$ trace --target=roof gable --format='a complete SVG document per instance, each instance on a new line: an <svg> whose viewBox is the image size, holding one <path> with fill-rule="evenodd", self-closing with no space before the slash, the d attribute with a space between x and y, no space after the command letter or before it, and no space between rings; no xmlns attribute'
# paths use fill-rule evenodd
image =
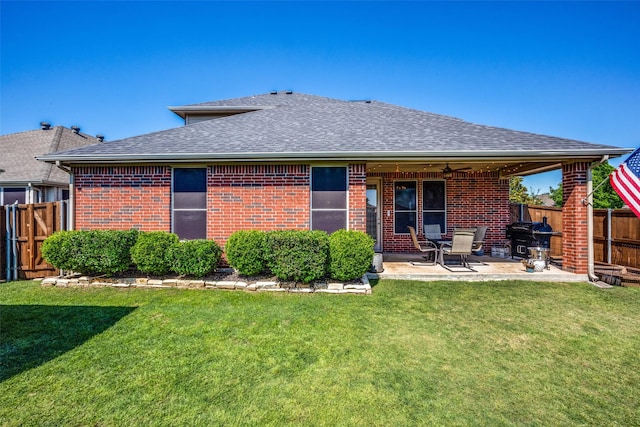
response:
<svg viewBox="0 0 640 427"><path fill-rule="evenodd" d="M37 161L35 157L58 151L73 149L96 143L96 139L80 132L76 133L70 129L62 126L56 126L51 128L27 131L0 136L0 149L2 153L0 157L0 168L4 171L0 176L0 183L54 183L67 184L69 180L68 175L53 165Z"/></svg>

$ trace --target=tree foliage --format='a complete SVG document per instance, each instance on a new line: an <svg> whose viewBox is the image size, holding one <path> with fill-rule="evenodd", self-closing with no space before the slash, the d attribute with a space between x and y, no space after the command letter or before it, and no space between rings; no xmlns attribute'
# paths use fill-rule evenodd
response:
<svg viewBox="0 0 640 427"><path fill-rule="evenodd" d="M605 162L592 169L592 185L595 190L593 194L593 207L605 209L618 209L623 207L624 203L609 183L609 175L616 169L607 162ZM560 183L557 188L550 188L550 194L556 205L560 207L563 206L562 183Z"/></svg>
<svg viewBox="0 0 640 427"><path fill-rule="evenodd" d="M512 176L509 183L510 184L509 201L513 203L532 205L541 205L542 201L537 193L531 189L527 190L523 183L523 177L517 176Z"/></svg>
<svg viewBox="0 0 640 427"><path fill-rule="evenodd" d="M562 183L560 183L557 188L554 188L550 187L549 190L550 198L554 201L554 205L557 207L562 207L563 205L563 190Z"/></svg>

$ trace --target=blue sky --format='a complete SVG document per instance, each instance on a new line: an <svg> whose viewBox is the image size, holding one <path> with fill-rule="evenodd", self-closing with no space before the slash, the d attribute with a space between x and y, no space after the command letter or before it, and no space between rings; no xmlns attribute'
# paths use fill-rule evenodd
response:
<svg viewBox="0 0 640 427"><path fill-rule="evenodd" d="M629 148L640 147L640 2L248 2L96 1L46 2L0 1L0 135L34 129L43 119L55 125L80 126L87 134L104 134L108 141L181 125L181 121L165 106L189 104L288 89L306 93L343 99L371 99L461 118L472 122ZM559 171L524 179L527 187L544 192L561 181Z"/></svg>

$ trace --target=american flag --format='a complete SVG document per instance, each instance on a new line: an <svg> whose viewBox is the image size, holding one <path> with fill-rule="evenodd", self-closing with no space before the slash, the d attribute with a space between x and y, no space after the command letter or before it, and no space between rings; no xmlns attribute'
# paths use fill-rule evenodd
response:
<svg viewBox="0 0 640 427"><path fill-rule="evenodd" d="M638 148L615 170L610 175L610 181L611 185L621 198L634 213L640 218L640 148Z"/></svg>

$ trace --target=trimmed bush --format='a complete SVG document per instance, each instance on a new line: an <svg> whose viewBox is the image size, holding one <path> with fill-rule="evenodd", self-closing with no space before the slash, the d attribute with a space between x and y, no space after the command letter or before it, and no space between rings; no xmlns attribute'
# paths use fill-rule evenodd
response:
<svg viewBox="0 0 640 427"><path fill-rule="evenodd" d="M171 271L171 263L167 257L169 248L178 243L179 241L178 235L162 231L155 231L151 232L140 232L135 244L131 250L131 257L138 270L144 273L155 275L165 275Z"/></svg>
<svg viewBox="0 0 640 427"><path fill-rule="evenodd" d="M43 241L41 251L44 259L55 268L63 270L74 270L79 256L80 244L80 240L79 231L58 231L49 236Z"/></svg>
<svg viewBox="0 0 640 427"><path fill-rule="evenodd" d="M43 253L44 258L57 268L90 275L101 274L111 275L123 272L129 269L132 264L130 253L132 247L136 241L138 233L134 228L128 231L118 230L99 230L58 232L48 238L42 243L46 248Z"/></svg>
<svg viewBox="0 0 640 427"><path fill-rule="evenodd" d="M339 230L329 235L329 252L330 256L329 267L329 273L332 278L343 281L347 281L362 277L370 267L374 256L374 241L368 234L358 231L353 231Z"/></svg>
<svg viewBox="0 0 640 427"><path fill-rule="evenodd" d="M247 276L257 275L267 270L267 263L265 249L267 233L256 230L241 230L235 232L230 236L225 245L225 250L226 258L230 266L234 268L239 274Z"/></svg>
<svg viewBox="0 0 640 427"><path fill-rule="evenodd" d="M267 234L266 244L268 265L271 271L281 280L297 281L307 283L326 276L329 246L327 233L322 231L296 230L284 230L271 232Z"/></svg>
<svg viewBox="0 0 640 427"><path fill-rule="evenodd" d="M221 258L222 249L216 242L211 240L198 239L176 243L169 248L168 257L171 264L171 270L178 274L198 277L202 277L216 270Z"/></svg>

